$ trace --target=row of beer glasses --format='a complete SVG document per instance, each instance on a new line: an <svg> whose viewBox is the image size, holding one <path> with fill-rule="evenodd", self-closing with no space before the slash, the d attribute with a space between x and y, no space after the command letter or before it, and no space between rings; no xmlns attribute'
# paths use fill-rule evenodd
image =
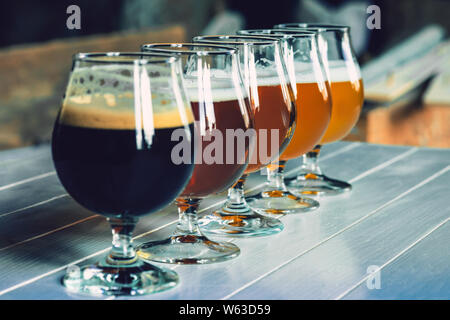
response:
<svg viewBox="0 0 450 320"><path fill-rule="evenodd" d="M240 249L230 242L210 240L207 236L238 237L268 236L284 229L278 217L310 211L319 207L319 202L304 196L349 190L349 184L322 176L316 162L321 143L333 142L346 135L358 118L362 103L362 84L357 63L352 53L347 26L281 25L274 29L238 31L239 35L194 37L193 43L143 45L140 53L80 54L76 56L63 105L55 125L52 146L55 166L61 182L74 199L87 208L108 218L113 230L113 248L107 257L96 264L66 274L62 282L72 291L108 295L139 295L165 290L176 285L178 278L176 272L153 266L150 261L181 264L204 264L227 260L239 256ZM175 232L167 239L148 242L133 248L131 234L140 216L154 212L170 203L175 197L180 217ZM197 212L201 200L209 195L228 190L228 198L223 207L198 221ZM260 193L245 198L244 186L248 173L267 169L267 182ZM301 156L305 158L299 176L285 183L284 172L286 161ZM237 135L229 135L227 130L244 135L239 145Z"/></svg>

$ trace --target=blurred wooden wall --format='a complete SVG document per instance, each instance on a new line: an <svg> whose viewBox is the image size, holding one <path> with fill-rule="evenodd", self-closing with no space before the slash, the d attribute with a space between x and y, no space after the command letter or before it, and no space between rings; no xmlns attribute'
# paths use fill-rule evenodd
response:
<svg viewBox="0 0 450 320"><path fill-rule="evenodd" d="M72 64L72 55L79 52L104 51L139 51L141 44L152 42L185 42L185 30L181 25L160 29L155 29L132 33L122 33L74 38L52 41L46 43L11 47L0 50L0 123L0 149L4 149L30 145L50 141L53 124L58 111Z"/></svg>
<svg viewBox="0 0 450 320"><path fill-rule="evenodd" d="M407 104L395 104L391 106L375 108L369 111L363 112L356 126L348 136L343 140L350 141L362 141L370 143L398 145L406 145L424 147L450 148L450 105L411 103Z"/></svg>

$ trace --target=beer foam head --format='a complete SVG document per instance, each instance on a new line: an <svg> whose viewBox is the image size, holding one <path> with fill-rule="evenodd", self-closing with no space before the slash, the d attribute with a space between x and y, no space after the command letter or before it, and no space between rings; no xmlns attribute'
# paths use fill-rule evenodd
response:
<svg viewBox="0 0 450 320"><path fill-rule="evenodd" d="M276 74L270 73L272 74L266 74L258 75L257 82L258 86L276 86L280 85L281 81L277 74ZM284 77L287 79L287 76Z"/></svg>
<svg viewBox="0 0 450 320"><path fill-rule="evenodd" d="M260 64L256 66L256 71L257 81L259 86L275 86L280 85L281 80L278 72L275 66L275 64L269 61L266 65L262 64Z"/></svg>
<svg viewBox="0 0 450 320"><path fill-rule="evenodd" d="M310 61L306 62L298 61L294 61L293 68L293 72L295 75L295 83L299 84L304 83L304 84L311 83L321 83L325 82L327 78L325 68L318 63L314 63Z"/></svg>
<svg viewBox="0 0 450 320"><path fill-rule="evenodd" d="M343 60L328 60L329 72L330 80L333 82L344 82L349 81L353 82L361 79L361 74L360 69L358 64L353 62L347 62Z"/></svg>
<svg viewBox="0 0 450 320"><path fill-rule="evenodd" d="M235 88L215 88L211 90L199 90L197 86L197 88L187 88L188 98L189 96L190 101L195 102L209 101L214 102L223 102L228 101L239 100L248 96L246 94L243 89L240 95Z"/></svg>
<svg viewBox="0 0 450 320"><path fill-rule="evenodd" d="M156 128L167 128L181 126L193 122L193 116L188 101L181 101L175 92L179 88L173 88L171 80L168 76L164 76L165 70L152 67L151 72L161 72L157 77L149 78L147 73L139 73L130 65L106 65L87 68L78 68L73 71L59 119L61 123L76 126L106 129L130 129L141 128L145 125L150 125ZM140 74L142 78L136 79L136 74Z"/></svg>
<svg viewBox="0 0 450 320"><path fill-rule="evenodd" d="M360 71L358 65L354 65L349 68L347 64L343 60L337 61L329 61L329 74L331 82L342 82L359 80L361 78ZM314 70L312 63L307 62L295 61L294 63L296 83L309 83L316 82L318 78ZM325 66L322 70L322 72L325 72Z"/></svg>
<svg viewBox="0 0 450 320"><path fill-rule="evenodd" d="M242 87L238 88L240 85L238 79L234 79L230 72L219 69L206 69L200 78L197 70L190 72L184 79L188 94L190 100L194 102L203 101L212 101L217 102L234 100L248 97L246 86L252 85L256 79L256 86L279 86L281 81L278 73L273 64L270 66L258 66L252 71L245 72L241 66Z"/></svg>
<svg viewBox="0 0 450 320"><path fill-rule="evenodd" d="M216 69L206 69L200 76L197 70L190 73L184 77L184 81L190 101L194 102L205 101L221 102L225 101L238 100L248 97L244 86L242 86L238 79L233 79L233 75L231 73L224 70Z"/></svg>

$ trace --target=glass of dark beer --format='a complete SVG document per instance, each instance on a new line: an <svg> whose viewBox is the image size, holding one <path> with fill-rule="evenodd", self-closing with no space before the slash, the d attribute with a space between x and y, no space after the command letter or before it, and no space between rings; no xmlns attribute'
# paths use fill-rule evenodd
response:
<svg viewBox="0 0 450 320"><path fill-rule="evenodd" d="M183 162L173 159L171 150L182 144L193 153L194 119L192 110L183 85L180 60L172 56L159 54L110 52L106 53L82 53L74 56L73 65L62 106L55 123L52 140L52 155L57 174L66 191L80 204L89 210L105 216L111 225L113 237L112 248L106 257L92 265L70 268L61 282L71 291L95 295L143 295L168 289L177 285L178 277L175 272L154 266L138 257L132 242L132 232L139 218L163 208L177 197L188 183L194 169L193 158ZM176 141L171 137L175 136L180 138Z"/></svg>
<svg viewBox="0 0 450 320"><path fill-rule="evenodd" d="M322 173L318 163L319 154L322 145L340 140L347 136L358 121L362 108L364 99L362 78L358 63L353 52L348 26L325 24L293 23L275 25L275 28L284 29L284 33L291 34L301 31L314 31L318 33L319 48L324 59L324 63L330 82L332 101L332 110L331 119L327 129L320 142L309 152L303 156L303 164L300 174L294 179L287 183L292 192L313 195L332 195L350 191L352 187L349 183L329 177Z"/></svg>
<svg viewBox="0 0 450 320"><path fill-rule="evenodd" d="M173 54L181 57L184 70L184 79L196 121L196 143L198 151L193 175L187 186L176 201L179 213L179 222L173 235L165 240L149 242L140 246L138 253L143 259L161 262L181 264L203 264L224 261L238 256L240 252L239 248L231 243L211 240L204 236L199 227L197 219L197 209L202 199L211 194L219 193L227 189L237 181L248 165L249 151L252 138L247 132L253 128L250 106L240 73L237 52L234 48L202 44L184 43L150 44L142 46L144 52L160 52Z"/></svg>

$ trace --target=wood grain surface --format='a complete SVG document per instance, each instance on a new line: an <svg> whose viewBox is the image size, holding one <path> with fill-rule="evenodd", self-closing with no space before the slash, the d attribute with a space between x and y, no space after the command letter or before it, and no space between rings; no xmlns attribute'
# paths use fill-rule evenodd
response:
<svg viewBox="0 0 450 320"><path fill-rule="evenodd" d="M321 205L319 209L310 213L281 217L286 228L279 234L268 237L249 239L225 239L241 247L241 255L232 261L200 266L165 266L177 271L181 280L177 287L165 292L137 298L147 299L450 299L450 257L448 248L449 240L450 150L342 142L326 145L321 156L321 167L329 176L350 181L353 185L352 192L338 196L318 198ZM108 251L111 239L111 232L104 218L84 209L65 193L54 171L49 146L44 146L0 152L0 299L90 299L90 297L69 294L59 282L69 264L92 264ZM176 208L172 205L157 213L141 218L134 234L136 243L167 237L174 229L177 218ZM200 215L207 214L223 203L226 194L210 196L202 202ZM265 180L265 175L253 174L246 187L248 193L256 192ZM367 283L372 275L368 270L371 265L379 268L380 289L369 289ZM300 159L288 162L287 171L292 175L298 170ZM111 297L115 299L127 299L123 297Z"/></svg>

